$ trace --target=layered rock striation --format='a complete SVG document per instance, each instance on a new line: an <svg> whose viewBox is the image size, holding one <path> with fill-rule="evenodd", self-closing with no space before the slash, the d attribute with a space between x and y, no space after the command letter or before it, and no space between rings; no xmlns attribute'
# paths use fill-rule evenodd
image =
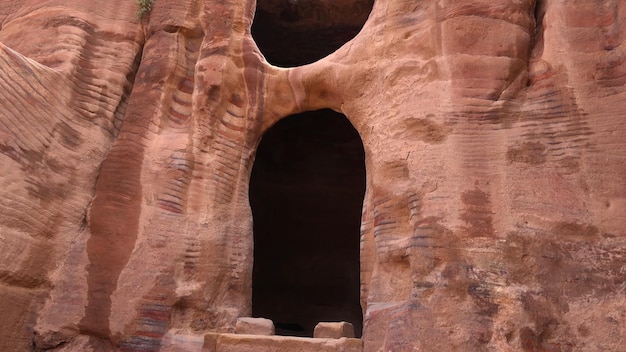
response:
<svg viewBox="0 0 626 352"><path fill-rule="evenodd" d="M626 335L626 1L538 0L499 2L480 0L444 1L377 0L373 3L365 0L319 1L260 1L246 1L156 0L150 14L139 20L134 1L0 1L0 315L0 351L174 350L236 349L234 330L237 319L252 313L253 227L248 190L257 147L264 133L285 116L330 108L345 115L362 139L366 166L366 188L362 209L360 243L360 301L363 312L362 346L364 351L571 351L620 350ZM306 29L331 23L321 31L341 47L318 49L311 40L296 56L268 60L285 68L269 64L262 53L280 54L281 46L306 39ZM251 31L256 12L282 31L298 33L289 39L257 46ZM287 349L310 344L294 338L282 343ZM329 350L355 342L322 342Z"/></svg>

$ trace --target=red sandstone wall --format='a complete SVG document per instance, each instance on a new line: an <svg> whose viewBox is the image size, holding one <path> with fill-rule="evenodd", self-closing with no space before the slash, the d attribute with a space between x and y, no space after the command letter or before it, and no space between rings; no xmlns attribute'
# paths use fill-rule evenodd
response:
<svg viewBox="0 0 626 352"><path fill-rule="evenodd" d="M344 113L359 132L365 145L368 181L362 221L362 303L365 310L364 347L365 351L460 350L565 351L620 350L626 331L625 285L626 281L626 122L623 111L626 107L626 1L436 1L378 0L362 32L334 54L312 65L283 70L266 64L249 33L255 2L157 1L149 18L138 21L134 1L74 1L0 1L0 264L0 350L23 351L34 342L38 349L84 350L88 348L165 349L167 344L183 344L207 332L232 331L236 317L249 314L252 238L247 189L255 148L264 131L280 118L296 112L328 107Z"/></svg>

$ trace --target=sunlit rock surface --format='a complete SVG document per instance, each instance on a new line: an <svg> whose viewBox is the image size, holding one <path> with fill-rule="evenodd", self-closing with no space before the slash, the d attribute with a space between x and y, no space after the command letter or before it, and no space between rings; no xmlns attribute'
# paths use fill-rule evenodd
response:
<svg viewBox="0 0 626 352"><path fill-rule="evenodd" d="M323 348L327 350L402 351L615 351L623 349L626 321L626 1L541 0L497 1L476 0L440 1L376 0L323 1L267 0L251 1L156 0L150 15L139 20L135 1L0 1L0 351L46 350L69 351L239 351L247 351L261 342L268 350ZM288 115L328 108L344 114L360 135L365 155L366 183L360 230L360 302L363 312L362 340L322 341L278 337L266 338L233 335L237 318L252 315L253 227L248 191L257 146L270 126ZM255 14L267 22L252 25Z"/></svg>

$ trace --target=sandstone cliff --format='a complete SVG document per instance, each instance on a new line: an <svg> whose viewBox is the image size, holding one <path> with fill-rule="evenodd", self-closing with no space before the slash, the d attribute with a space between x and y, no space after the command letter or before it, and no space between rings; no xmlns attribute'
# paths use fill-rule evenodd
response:
<svg viewBox="0 0 626 352"><path fill-rule="evenodd" d="M236 318L252 314L253 226L248 191L257 148L266 131L283 117L326 108L344 114L359 134L365 155L366 182L360 229L360 302L363 314L363 351L624 351L626 339L626 1L544 0L489 1L485 0L375 0L351 0L310 2L269 0L248 1L156 0L150 14L139 20L135 1L0 0L0 351L47 350L71 351L104 350L212 350L209 333L233 333ZM250 35L255 15L268 23L258 28L258 39ZM291 56L280 58L281 51L302 44ZM325 350L342 349L329 342Z"/></svg>

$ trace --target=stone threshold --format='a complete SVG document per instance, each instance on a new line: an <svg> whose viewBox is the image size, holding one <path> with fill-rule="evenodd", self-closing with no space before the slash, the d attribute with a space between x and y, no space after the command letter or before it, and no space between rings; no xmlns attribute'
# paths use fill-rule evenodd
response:
<svg viewBox="0 0 626 352"><path fill-rule="evenodd" d="M271 336L218 333L209 333L205 335L202 352L314 352L363 352L363 347L361 339L355 338L340 338L336 339L299 337L272 335Z"/></svg>

